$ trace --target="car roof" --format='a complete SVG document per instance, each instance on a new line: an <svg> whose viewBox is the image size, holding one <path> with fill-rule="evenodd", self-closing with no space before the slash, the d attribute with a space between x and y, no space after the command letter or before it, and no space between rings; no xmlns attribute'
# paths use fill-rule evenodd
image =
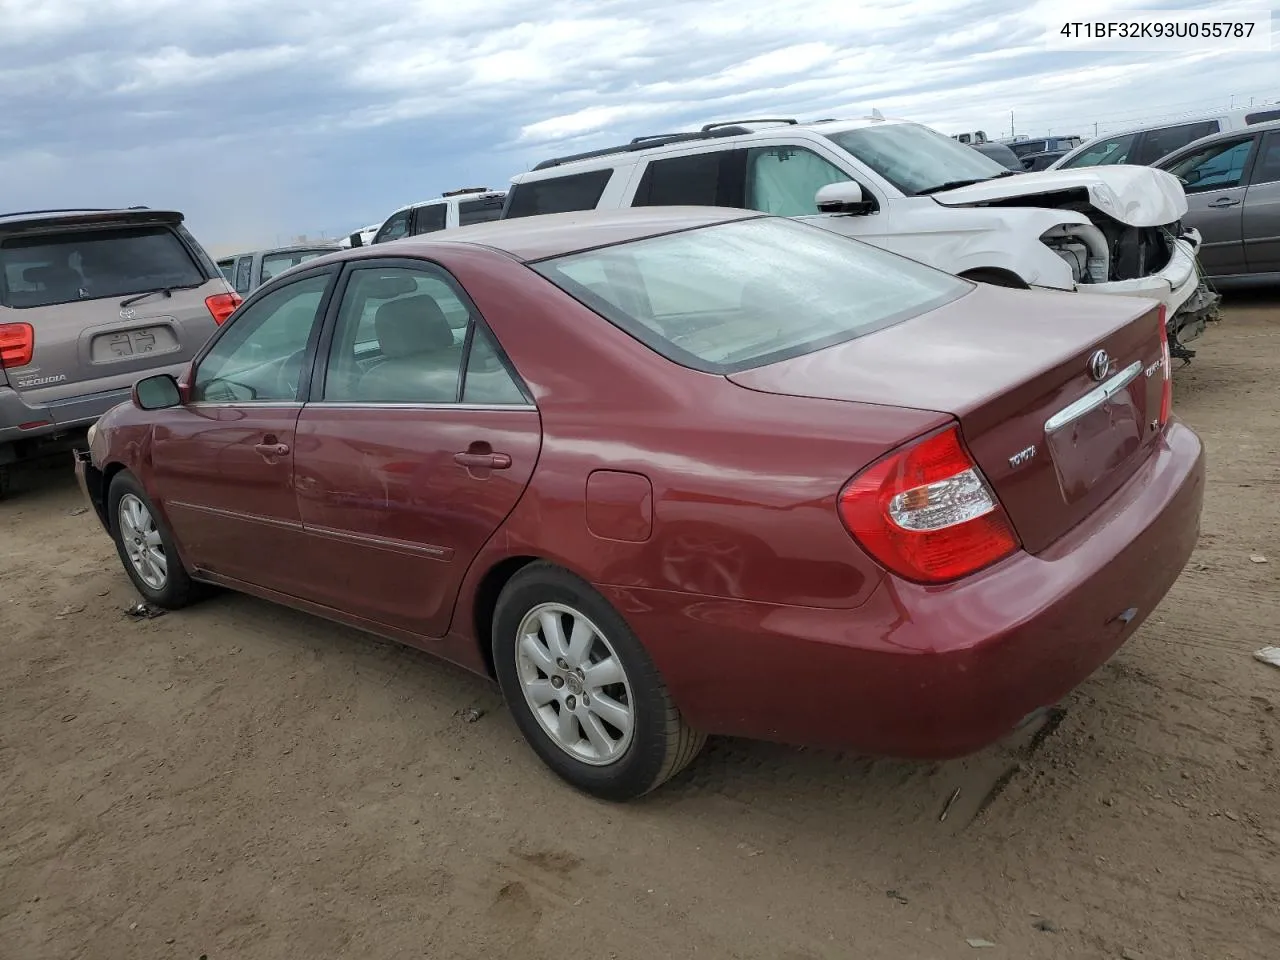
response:
<svg viewBox="0 0 1280 960"><path fill-rule="evenodd" d="M180 212L172 210L156 210L144 207L124 208L76 208L33 210L0 213L0 230L18 230L39 229L52 226L92 226L121 223L181 223L185 216Z"/></svg>
<svg viewBox="0 0 1280 960"><path fill-rule="evenodd" d="M218 262L235 259L240 257L260 255L264 257L273 254L318 250L333 251L340 249L338 241L318 241L314 243L296 244L250 250L225 255L218 258Z"/></svg>
<svg viewBox="0 0 1280 960"><path fill-rule="evenodd" d="M791 135L799 134L802 139L812 139L863 128L904 124L923 126L915 121L877 116L846 119L826 119L802 123L788 120L753 121L749 120L709 124L701 130L637 137L628 143L540 161L530 170L512 177L513 184L601 169L610 169L623 163L633 163L641 157L675 151L705 143L728 148L739 142L748 142L761 135L781 132ZM751 125L769 123L774 125L756 128Z"/></svg>
<svg viewBox="0 0 1280 960"><path fill-rule="evenodd" d="M467 245L497 250L523 262L530 262L606 246L723 223L765 216L755 211L715 207L685 207L671 206L595 210L541 215L500 220L392 241L372 247L351 248L345 252L347 257L373 256L382 257L414 253L429 256L443 247Z"/></svg>

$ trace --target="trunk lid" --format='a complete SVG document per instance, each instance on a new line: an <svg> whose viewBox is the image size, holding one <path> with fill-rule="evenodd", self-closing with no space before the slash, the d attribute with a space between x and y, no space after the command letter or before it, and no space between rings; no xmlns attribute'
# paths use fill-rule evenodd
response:
<svg viewBox="0 0 1280 960"><path fill-rule="evenodd" d="M777 363L728 375L739 386L763 392L929 410L955 415L971 454L1001 501L1027 551L1038 554L1092 512L1137 470L1157 441L1162 384L1159 304L1134 298L1023 291L979 285L973 292L935 311L839 345ZM1090 361L1098 351L1106 351L1109 363L1101 379L1095 377Z"/></svg>
<svg viewBox="0 0 1280 960"><path fill-rule="evenodd" d="M1091 205L1122 223L1136 227L1151 227L1171 224L1181 219L1188 209L1186 196L1181 182L1166 171L1136 166L1110 166L1088 168L1030 172L1014 177L1000 178L933 194L932 199L945 206L969 206L1068 193L1084 193Z"/></svg>

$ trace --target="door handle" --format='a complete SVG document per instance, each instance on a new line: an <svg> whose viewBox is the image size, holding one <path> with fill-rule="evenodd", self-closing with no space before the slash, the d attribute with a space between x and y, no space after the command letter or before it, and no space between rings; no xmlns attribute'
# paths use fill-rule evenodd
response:
<svg viewBox="0 0 1280 960"><path fill-rule="evenodd" d="M1208 207L1215 208L1226 208L1238 205L1242 202L1238 199L1234 199L1229 197L1221 197L1207 204Z"/></svg>
<svg viewBox="0 0 1280 960"><path fill-rule="evenodd" d="M509 455L502 453L485 453L459 452L454 454L455 462L469 469L506 469L510 467L512 462Z"/></svg>
<svg viewBox="0 0 1280 960"><path fill-rule="evenodd" d="M287 444L275 442L262 442L264 443L255 444L254 448L256 452L265 457L285 456L290 452L290 448Z"/></svg>

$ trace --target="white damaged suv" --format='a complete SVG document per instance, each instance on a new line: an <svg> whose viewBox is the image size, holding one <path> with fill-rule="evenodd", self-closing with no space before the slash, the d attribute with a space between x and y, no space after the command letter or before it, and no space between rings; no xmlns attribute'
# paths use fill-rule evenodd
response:
<svg viewBox="0 0 1280 960"><path fill-rule="evenodd" d="M713 205L745 208L802 219L976 281L1002 285L1153 298L1165 306L1172 355L1188 359L1195 354L1183 345L1201 335L1206 321L1217 319L1219 298L1204 283L1195 260L1202 238L1180 222L1188 207L1182 186L1174 176L1147 167L1119 166L1015 174L975 150L925 126L878 116L800 124L794 120L750 120L708 124L699 131L639 137L628 144L547 160L513 179L503 210L504 218L599 208L656 205Z"/></svg>

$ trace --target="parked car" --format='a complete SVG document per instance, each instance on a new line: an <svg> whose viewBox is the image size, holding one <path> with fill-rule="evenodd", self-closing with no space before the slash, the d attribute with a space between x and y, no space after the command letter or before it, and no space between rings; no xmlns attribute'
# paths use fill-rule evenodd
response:
<svg viewBox="0 0 1280 960"><path fill-rule="evenodd" d="M1280 118L1280 104L1252 109L1242 109L1170 123L1148 124L1086 141L1055 162L1049 169L1065 169L1122 164L1150 165L1171 153L1194 141L1215 133L1242 130L1252 125Z"/></svg>
<svg viewBox="0 0 1280 960"><path fill-rule="evenodd" d="M1032 153L1024 154L1020 159L1022 168L1027 171L1037 171L1049 169L1062 157L1066 155L1067 150L1053 150L1040 153Z"/></svg>
<svg viewBox="0 0 1280 960"><path fill-rule="evenodd" d="M873 118L800 124L793 121L733 121L709 124L700 131L634 138L630 143L547 160L513 179L503 214L507 218L576 210L665 205L710 205L740 207L800 218L972 279L999 285L1152 297L1165 304L1173 352L1184 359L1194 355L1187 347L1218 314L1218 297L1205 287L1194 266L1200 235L1179 226L1187 201L1177 180L1158 170L1128 168L1015 174L970 147L920 124Z"/></svg>
<svg viewBox="0 0 1280 960"><path fill-rule="evenodd" d="M144 374L179 370L240 302L205 251L187 229L180 212L134 207L127 209L42 210L0 214L0 495L8 488L10 465L22 460L70 449L91 423L112 406L128 399L133 382Z"/></svg>
<svg viewBox="0 0 1280 960"><path fill-rule="evenodd" d="M1280 283L1280 121L1271 121L1240 131L1219 133L1195 142L1159 161L1157 166L1182 180L1188 200L1188 210L1183 220L1200 231L1204 239L1199 259L1205 272L1218 284Z"/></svg>
<svg viewBox="0 0 1280 960"><path fill-rule="evenodd" d="M983 141L969 145L974 149L1008 169L1017 172L1022 172L1025 168L1020 160L1009 147L1003 144Z"/></svg>
<svg viewBox="0 0 1280 960"><path fill-rule="evenodd" d="M234 588L395 638L497 679L520 730L546 764L572 784L605 798L628 799L654 788L692 760L709 733L922 757L959 756L1000 738L1077 685L1129 638L1174 582L1195 546L1205 477L1200 440L1171 413L1172 379L1160 304L1148 299L1013 291L973 283L804 223L737 210L688 208L569 214L487 224L305 265L254 293L181 377L153 376L98 423L76 474L135 586L151 603L177 609L210 584Z"/></svg>
<svg viewBox="0 0 1280 960"><path fill-rule="evenodd" d="M379 229L370 242L376 244L422 234L495 220L501 217L506 191L493 191L484 186L445 192L442 197L405 206L392 213Z"/></svg>
<svg viewBox="0 0 1280 960"><path fill-rule="evenodd" d="M242 297L282 272L309 260L318 258L343 248L337 242L321 242L278 247L242 253L218 260L218 265L224 275Z"/></svg>

